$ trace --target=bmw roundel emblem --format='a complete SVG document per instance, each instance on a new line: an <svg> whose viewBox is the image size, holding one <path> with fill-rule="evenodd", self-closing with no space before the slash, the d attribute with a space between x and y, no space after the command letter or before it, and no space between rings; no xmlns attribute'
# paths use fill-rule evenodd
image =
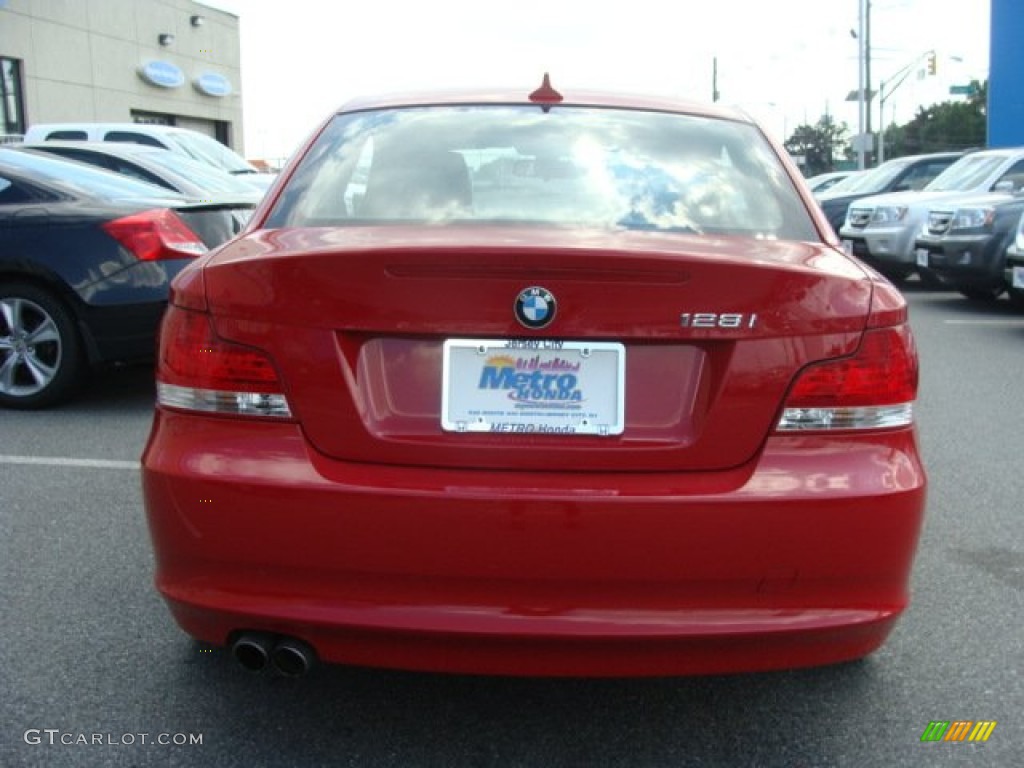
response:
<svg viewBox="0 0 1024 768"><path fill-rule="evenodd" d="M514 310L517 320L524 326L531 329L539 329L548 325L553 321L556 311L556 301L553 295L545 289L540 287L529 287L520 292L516 299Z"/></svg>

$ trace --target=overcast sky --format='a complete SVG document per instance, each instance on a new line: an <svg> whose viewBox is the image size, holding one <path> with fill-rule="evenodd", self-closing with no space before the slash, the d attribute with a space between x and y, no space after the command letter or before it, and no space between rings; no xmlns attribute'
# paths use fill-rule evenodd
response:
<svg viewBox="0 0 1024 768"><path fill-rule="evenodd" d="M319 0L207 0L209 4L240 16L245 147L248 157L285 157L331 111L352 96L414 89L471 86L521 86L526 94L539 84L542 73L549 70L555 88L579 87L647 92L711 101L713 59L718 58L718 89L724 103L743 105L780 139L802 122L814 122L827 111L857 132L857 105L844 100L858 85L858 43L849 32L858 28L858 0L607 0L517 0L505 4L475 0L368 0L349 2ZM988 76L989 3L985 0L871 0L872 87L909 66L910 76L886 101L886 122L910 120L918 107L949 99L948 86ZM939 70L935 77L917 77L928 50L936 50ZM876 102L872 124L879 122Z"/></svg>

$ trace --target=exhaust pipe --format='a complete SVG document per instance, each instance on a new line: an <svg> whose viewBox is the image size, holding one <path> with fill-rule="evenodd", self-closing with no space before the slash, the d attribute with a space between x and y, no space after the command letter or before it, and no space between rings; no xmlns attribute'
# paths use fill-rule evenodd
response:
<svg viewBox="0 0 1024 768"><path fill-rule="evenodd" d="M287 677L298 677L307 673L315 663L316 655L312 647L303 641L295 638L286 637L280 640L274 647L271 653L270 658L276 670Z"/></svg>
<svg viewBox="0 0 1024 768"><path fill-rule="evenodd" d="M241 633L231 645L231 653L234 659L244 668L253 672L261 672L266 668L270 660L271 650L273 646L273 637L267 633L250 631Z"/></svg>

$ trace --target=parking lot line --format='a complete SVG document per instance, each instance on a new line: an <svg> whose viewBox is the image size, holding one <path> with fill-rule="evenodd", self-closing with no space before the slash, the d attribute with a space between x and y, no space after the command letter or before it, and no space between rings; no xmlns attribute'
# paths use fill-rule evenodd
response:
<svg viewBox="0 0 1024 768"><path fill-rule="evenodd" d="M947 319L943 321L945 324L954 325L998 326L1007 327L1024 327L1024 318L1017 319L1013 318L994 318L986 319L980 318L978 319Z"/></svg>
<svg viewBox="0 0 1024 768"><path fill-rule="evenodd" d="M140 465L137 461L110 460L63 457L23 456L0 454L0 464L33 465L74 467L105 469L123 469L138 470Z"/></svg>

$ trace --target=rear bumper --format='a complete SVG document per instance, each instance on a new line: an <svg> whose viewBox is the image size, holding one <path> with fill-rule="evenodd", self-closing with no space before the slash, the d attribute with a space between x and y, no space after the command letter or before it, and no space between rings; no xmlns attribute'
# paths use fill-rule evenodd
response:
<svg viewBox="0 0 1024 768"><path fill-rule="evenodd" d="M912 429L868 436L771 438L756 462L727 472L700 474L531 473L415 469L352 464L330 460L309 449L298 426L203 418L158 411L143 461L144 494L156 556L156 582L181 628L204 641L224 645L235 630L256 629L303 638L327 661L416 669L512 674L579 675L697 674L793 667L842 661L866 655L882 644L907 602L909 578L923 512L926 485Z"/></svg>

